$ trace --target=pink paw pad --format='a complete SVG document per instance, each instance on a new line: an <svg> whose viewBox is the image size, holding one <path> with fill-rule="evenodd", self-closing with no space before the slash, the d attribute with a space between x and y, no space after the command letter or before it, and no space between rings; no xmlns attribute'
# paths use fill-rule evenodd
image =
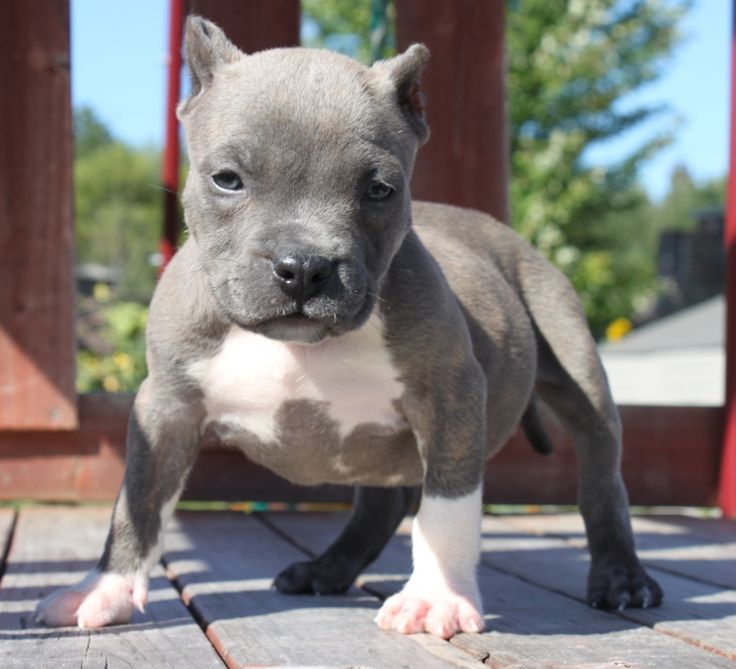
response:
<svg viewBox="0 0 736 669"><path fill-rule="evenodd" d="M403 634L426 632L444 639L448 639L460 632L478 633L484 629L484 622L478 606L469 598L449 592L434 596L425 596L405 592L401 592L387 599L376 617L377 624L383 629L396 631Z"/></svg>
<svg viewBox="0 0 736 669"><path fill-rule="evenodd" d="M93 570L80 584L56 591L40 602L35 613L35 620L50 626L77 626L81 629L92 629L114 624L126 623L131 619L134 606L142 611L147 598L147 585L134 577L115 574L101 574Z"/></svg>

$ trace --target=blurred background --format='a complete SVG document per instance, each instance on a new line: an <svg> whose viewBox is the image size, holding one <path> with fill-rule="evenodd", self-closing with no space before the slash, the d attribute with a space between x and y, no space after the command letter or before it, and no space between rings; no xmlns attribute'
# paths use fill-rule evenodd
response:
<svg viewBox="0 0 736 669"><path fill-rule="evenodd" d="M508 0L506 14L507 109L510 156L510 224L565 272L579 291L592 332L597 337L618 403L719 405L723 403L724 200L728 154L728 110L731 14L726 0ZM135 390L145 375L144 333L148 303L162 259L158 252L162 223L160 167L164 122L168 3L164 0L118 3L72 0L72 91L74 107L78 314L77 391L105 390L111 392ZM389 0L302 0L301 44L340 51L366 63L394 54L393 5Z"/></svg>

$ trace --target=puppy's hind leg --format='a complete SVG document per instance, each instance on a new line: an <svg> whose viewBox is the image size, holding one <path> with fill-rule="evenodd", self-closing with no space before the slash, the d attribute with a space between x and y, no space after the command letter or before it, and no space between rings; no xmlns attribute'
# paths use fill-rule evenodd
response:
<svg viewBox="0 0 736 669"><path fill-rule="evenodd" d="M419 489L407 487L390 488L370 487L357 487L355 493L354 504L350 519L340 535L324 553L313 560L295 563L283 570L275 580L274 585L280 592L294 594L332 594L346 591L365 568L376 559L391 537L398 525L419 497Z"/></svg>
<svg viewBox="0 0 736 669"><path fill-rule="evenodd" d="M591 565L586 599L592 606L617 609L660 605L663 596L660 586L647 574L637 558L628 510L628 497L620 471L622 444L622 433L618 411L613 401L599 356L574 292L562 277L547 277L544 291L538 291L529 299L534 320L540 332L538 392L562 420L574 438L579 461L579 504L585 523L591 558Z"/></svg>
<svg viewBox="0 0 736 669"><path fill-rule="evenodd" d="M54 592L39 603L35 616L36 620L52 626L76 625L81 628L95 628L129 621L135 607L143 610L147 600L149 571L158 562L161 552L161 540L166 523L171 515L198 450L200 413L189 406L154 393L147 380L139 391L129 423L126 468L123 484L116 500L104 552L97 566L77 585Z"/></svg>

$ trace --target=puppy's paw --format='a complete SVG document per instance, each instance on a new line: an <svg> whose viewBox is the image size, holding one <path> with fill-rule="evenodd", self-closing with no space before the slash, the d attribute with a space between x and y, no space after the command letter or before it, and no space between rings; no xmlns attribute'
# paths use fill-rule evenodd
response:
<svg viewBox="0 0 736 669"><path fill-rule="evenodd" d="M294 563L282 571L275 579L274 585L278 591L287 594L312 594L325 595L345 592L352 584L359 569L344 560L319 558L314 560Z"/></svg>
<svg viewBox="0 0 736 669"><path fill-rule="evenodd" d="M479 633L485 628L478 596L465 596L444 588L422 594L407 585L403 591L391 597L385 601L375 620L383 630L393 630L403 634L409 634L425 632L447 640L459 632Z"/></svg>
<svg viewBox="0 0 736 669"><path fill-rule="evenodd" d="M42 600L37 607L34 617L35 621L51 626L77 626L81 629L92 629L109 625L129 622L135 606L142 612L147 599L147 580L138 577L99 572L94 569L79 584L56 591Z"/></svg>
<svg viewBox="0 0 736 669"><path fill-rule="evenodd" d="M647 574L645 570L638 564L631 567L620 563L592 565L588 581L587 601L592 607L597 608L620 610L627 608L646 608L659 606L663 598L663 591L657 582Z"/></svg>

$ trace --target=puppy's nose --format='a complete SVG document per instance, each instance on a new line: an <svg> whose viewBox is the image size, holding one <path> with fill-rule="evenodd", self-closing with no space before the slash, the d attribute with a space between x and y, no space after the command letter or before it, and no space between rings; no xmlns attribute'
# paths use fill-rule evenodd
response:
<svg viewBox="0 0 736 669"><path fill-rule="evenodd" d="M314 295L322 290L333 273L333 262L323 256L308 256L296 253L284 253L273 262L273 275L282 291L288 295L300 299L305 299Z"/></svg>

